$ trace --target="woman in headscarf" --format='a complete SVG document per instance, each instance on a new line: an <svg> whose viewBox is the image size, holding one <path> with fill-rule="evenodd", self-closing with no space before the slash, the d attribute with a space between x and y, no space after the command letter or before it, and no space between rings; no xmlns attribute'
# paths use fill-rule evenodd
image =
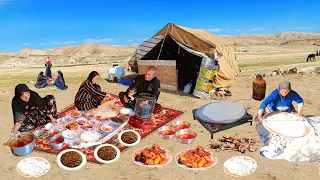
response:
<svg viewBox="0 0 320 180"><path fill-rule="evenodd" d="M101 91L101 88L97 83L99 77L99 73L95 71L92 71L89 75L87 79L81 85L75 97L75 105L77 109L83 111L87 111L91 109L96 108L100 105L102 101L107 94L106 92Z"/></svg>
<svg viewBox="0 0 320 180"><path fill-rule="evenodd" d="M58 75L54 83L57 88L61 90L65 90L69 87L65 84L64 76L63 78L63 74L59 69L58 74Z"/></svg>
<svg viewBox="0 0 320 180"><path fill-rule="evenodd" d="M293 107L292 102L295 101L298 105L298 110L297 115L301 117L304 104L304 102L302 98L295 91L291 89L291 84L289 81L285 81L280 83L278 89L274 90L262 103L259 108L257 119L258 121L262 121L261 120L262 115L267 114L271 112L279 112L277 111L286 112L296 112L295 108Z"/></svg>
<svg viewBox="0 0 320 180"><path fill-rule="evenodd" d="M18 131L23 132L32 130L38 127L46 124L50 122L56 122L57 115L57 111L55 99L52 95L49 95L43 98L42 98L35 92L29 89L26 84L18 84L15 88L15 95L12 101L12 109L13 113L14 125L12 132L14 133Z"/></svg>
<svg viewBox="0 0 320 180"><path fill-rule="evenodd" d="M41 71L38 75L36 84L35 85L36 88L44 88L48 85L47 80L48 78L43 74L45 73Z"/></svg>

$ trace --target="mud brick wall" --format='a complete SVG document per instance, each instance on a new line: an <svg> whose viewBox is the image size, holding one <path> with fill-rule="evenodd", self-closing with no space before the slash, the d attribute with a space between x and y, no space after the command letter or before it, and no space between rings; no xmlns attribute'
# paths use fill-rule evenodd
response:
<svg viewBox="0 0 320 180"><path fill-rule="evenodd" d="M177 88L178 84L178 81L176 67L176 61L168 60L142 60L138 61L138 66L139 74L144 74L149 66L155 66L158 68L158 72L157 77L160 81L163 89L168 89L167 86L171 86L170 91L173 87L176 88Z"/></svg>

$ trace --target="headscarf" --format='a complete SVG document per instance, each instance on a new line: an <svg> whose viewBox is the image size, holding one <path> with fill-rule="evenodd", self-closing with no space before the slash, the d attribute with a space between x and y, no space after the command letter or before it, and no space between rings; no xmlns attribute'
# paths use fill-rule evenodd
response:
<svg viewBox="0 0 320 180"><path fill-rule="evenodd" d="M19 98L20 100L20 96L21 96L23 92L26 92L30 90L26 84L18 84L15 88L15 97Z"/></svg>
<svg viewBox="0 0 320 180"><path fill-rule="evenodd" d="M20 113L24 111L26 106L28 105L29 106L42 107L45 105L43 99L35 92L29 89L27 85L25 84L18 84L15 88L15 95L13 99L12 100L12 108L14 115L16 111L17 112L21 112ZM28 91L30 91L30 98L28 102L22 101L20 98L21 94Z"/></svg>
<svg viewBox="0 0 320 180"><path fill-rule="evenodd" d="M63 74L59 69L58 73L60 77L63 82L64 86L66 86L65 83L64 76L63 78Z"/></svg>
<svg viewBox="0 0 320 180"><path fill-rule="evenodd" d="M38 74L43 76L44 74L44 72L42 71Z"/></svg>
<svg viewBox="0 0 320 180"><path fill-rule="evenodd" d="M282 95L280 93L280 89L292 90L291 89L291 83L288 81L284 81L279 84L278 92L281 97ZM287 94L288 95L290 92Z"/></svg>
<svg viewBox="0 0 320 180"><path fill-rule="evenodd" d="M100 74L96 71L92 71L89 75L87 79L88 80L92 83L92 79L96 76Z"/></svg>
<svg viewBox="0 0 320 180"><path fill-rule="evenodd" d="M291 89L291 83L288 81L284 81L280 83L279 86L279 90L282 89L292 90Z"/></svg>
<svg viewBox="0 0 320 180"><path fill-rule="evenodd" d="M14 123L15 123L18 118L24 113L25 109L25 108L28 104L28 103L21 100L20 98L21 94L30 90L26 84L18 84L15 88L15 95L13 99L12 100L12 108Z"/></svg>

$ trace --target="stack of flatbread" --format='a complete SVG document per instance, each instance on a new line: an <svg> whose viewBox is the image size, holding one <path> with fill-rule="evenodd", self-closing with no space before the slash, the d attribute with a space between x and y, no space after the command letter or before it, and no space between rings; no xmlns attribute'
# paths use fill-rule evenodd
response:
<svg viewBox="0 0 320 180"><path fill-rule="evenodd" d="M257 162L253 159L249 157L243 156L237 156L227 160L224 164L224 171L228 174L234 176L246 176L254 172L257 168Z"/></svg>
<svg viewBox="0 0 320 180"><path fill-rule="evenodd" d="M20 175L27 177L37 177L41 176L45 174L49 171L50 167L50 164L46 159L38 157L29 157L20 161L17 165L17 170Z"/></svg>
<svg viewBox="0 0 320 180"><path fill-rule="evenodd" d="M300 137L304 136L306 132L306 128L305 123L301 121L299 117L293 114L287 113L280 113L268 117L264 120L263 125L269 130L273 133L289 137Z"/></svg>
<svg viewBox="0 0 320 180"><path fill-rule="evenodd" d="M107 103L104 103L97 108L90 111L92 113L97 116L110 117L114 117L118 115L120 110L115 108L112 108L110 103L106 102Z"/></svg>

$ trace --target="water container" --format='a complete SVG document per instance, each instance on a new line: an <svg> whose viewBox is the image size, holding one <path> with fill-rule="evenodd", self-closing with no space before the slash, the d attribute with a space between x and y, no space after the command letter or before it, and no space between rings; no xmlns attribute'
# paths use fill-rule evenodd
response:
<svg viewBox="0 0 320 180"><path fill-rule="evenodd" d="M255 77L257 78L253 81L253 90L252 97L253 99L261 101L262 100L265 98L266 86L266 82L263 78L261 74L259 74Z"/></svg>
<svg viewBox="0 0 320 180"><path fill-rule="evenodd" d="M202 99L209 99L210 97L209 92L211 91L213 84L214 79L217 73L218 67L218 62L216 52L215 55L215 60L212 59L208 57L203 57L201 64L201 66L198 77L196 83L195 89L193 93L193 95Z"/></svg>

